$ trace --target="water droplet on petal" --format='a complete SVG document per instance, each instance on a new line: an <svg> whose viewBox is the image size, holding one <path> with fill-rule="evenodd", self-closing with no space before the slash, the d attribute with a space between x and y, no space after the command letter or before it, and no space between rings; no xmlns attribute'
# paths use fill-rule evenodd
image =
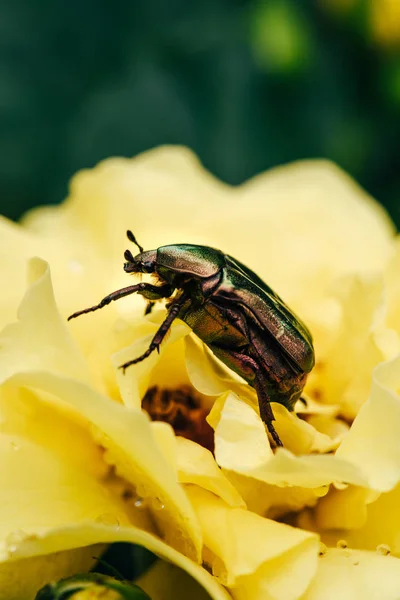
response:
<svg viewBox="0 0 400 600"><path fill-rule="evenodd" d="M117 517L111 513L103 513L96 518L94 522L105 525L119 528L120 524L120 523Z"/></svg>
<svg viewBox="0 0 400 600"><path fill-rule="evenodd" d="M31 534L29 534L22 530L14 530L7 535L5 539L6 546L9 553L14 553L18 549L18 545L30 538L35 537Z"/></svg>
<svg viewBox="0 0 400 600"><path fill-rule="evenodd" d="M387 555L391 554L391 547L386 544L381 544L377 546L376 551L379 555L387 556Z"/></svg>
<svg viewBox="0 0 400 600"><path fill-rule="evenodd" d="M145 507L146 502L145 501L143 498L137 497L133 503L135 507L136 508L140 509Z"/></svg>
<svg viewBox="0 0 400 600"><path fill-rule="evenodd" d="M11 449L15 451L19 450L20 446L20 445L15 442L11 442L10 447L11 445Z"/></svg>
<svg viewBox="0 0 400 600"><path fill-rule="evenodd" d="M327 546L322 542L320 542L319 555L322 556L326 554L327 550Z"/></svg>
<svg viewBox="0 0 400 600"><path fill-rule="evenodd" d="M346 541L344 540L338 540L336 546L337 544L337 548L342 549L348 548L347 547L348 545Z"/></svg>
<svg viewBox="0 0 400 600"><path fill-rule="evenodd" d="M155 498L153 504L155 510L161 510L165 509L165 506L159 498Z"/></svg>

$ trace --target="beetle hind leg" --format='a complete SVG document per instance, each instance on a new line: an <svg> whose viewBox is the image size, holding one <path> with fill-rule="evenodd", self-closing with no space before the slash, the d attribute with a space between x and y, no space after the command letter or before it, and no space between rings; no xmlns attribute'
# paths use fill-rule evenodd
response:
<svg viewBox="0 0 400 600"><path fill-rule="evenodd" d="M284 446L272 423L275 419L271 406L269 396L264 382L263 369L255 359L248 355L243 351L234 351L222 348L214 344L209 344L210 350L230 368L235 372L242 376L249 384L253 386L257 394L260 414L261 419L266 426L276 446Z"/></svg>
<svg viewBox="0 0 400 600"><path fill-rule="evenodd" d="M275 429L273 422L275 419L270 402L269 397L265 389L262 378L258 373L257 375L254 384L257 393L260 413L260 416L262 420L266 425L271 436L278 447L284 446L278 434Z"/></svg>

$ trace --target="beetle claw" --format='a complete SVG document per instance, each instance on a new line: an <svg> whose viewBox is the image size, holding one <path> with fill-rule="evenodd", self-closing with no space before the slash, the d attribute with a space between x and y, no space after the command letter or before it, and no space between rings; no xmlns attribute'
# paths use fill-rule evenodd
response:
<svg viewBox="0 0 400 600"><path fill-rule="evenodd" d="M271 436L277 447L283 447L283 444L281 440L272 423L270 421L267 425L268 430L271 435Z"/></svg>

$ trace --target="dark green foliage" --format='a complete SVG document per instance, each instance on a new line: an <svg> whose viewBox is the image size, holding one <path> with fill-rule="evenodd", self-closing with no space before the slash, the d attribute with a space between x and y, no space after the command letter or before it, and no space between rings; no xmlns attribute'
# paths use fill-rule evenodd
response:
<svg viewBox="0 0 400 600"><path fill-rule="evenodd" d="M150 0L78 1L44 0L36 4L26 0L0 0L1 44L0 67L0 199L0 211L15 219L30 206L61 201L67 192L67 180L76 171L111 155L131 156L162 143L188 144L211 171L226 181L237 184L261 170L299 158L326 157L335 160L386 206L399 225L400 221L400 172L398 165L400 131L400 63L395 52L381 49L368 41L364 10L355 11L346 21L322 10L323 1L301 0L208 0L196 2Z"/></svg>
<svg viewBox="0 0 400 600"><path fill-rule="evenodd" d="M123 581L97 573L84 573L61 580L58 582L50 583L41 589L38 593L35 600L73 600L74 597L79 595L80 600L84 597L88 600L107 600L108 597L113 600L150 600L149 596L137 586L129 582Z"/></svg>

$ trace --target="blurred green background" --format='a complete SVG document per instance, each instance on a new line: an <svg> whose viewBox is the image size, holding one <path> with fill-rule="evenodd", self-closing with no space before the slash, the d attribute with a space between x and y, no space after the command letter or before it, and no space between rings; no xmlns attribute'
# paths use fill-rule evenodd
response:
<svg viewBox="0 0 400 600"><path fill-rule="evenodd" d="M175 143L189 145L212 172L227 182L237 184L266 168L301 158L326 157L336 161L387 207L399 227L400 217L400 0L201 0L68 0L0 0L0 106L1 124L0 147L0 212L15 219L31 206L62 201L66 194L70 175L111 155L131 156L160 144Z"/></svg>

